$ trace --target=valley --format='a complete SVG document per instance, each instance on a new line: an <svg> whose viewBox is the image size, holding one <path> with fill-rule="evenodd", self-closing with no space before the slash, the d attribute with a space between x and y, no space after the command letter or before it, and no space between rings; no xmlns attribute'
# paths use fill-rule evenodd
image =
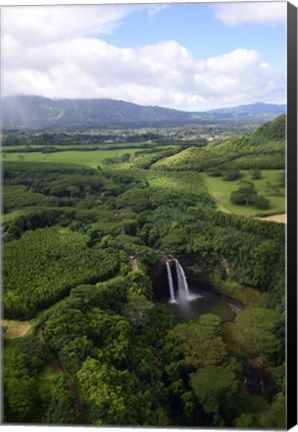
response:
<svg viewBox="0 0 298 432"><path fill-rule="evenodd" d="M269 122L238 135L233 133L206 139L186 126L153 131L143 140L123 140L123 130L113 131L113 143L109 139L96 142L94 131L74 132L52 132L44 137L37 131L5 131L5 144L2 150L3 172L3 213L2 217L4 293L3 297L4 375L5 422L20 424L104 425L182 427L252 427L271 428L284 426L284 383L285 225L267 219L285 214L285 116L281 115ZM140 138L145 130L133 128L128 135ZM63 372L53 369L49 352ZM180 289L190 290L190 297L181 295Z"/></svg>
<svg viewBox="0 0 298 432"><path fill-rule="evenodd" d="M295 80L297 55L295 7L288 2L204 2L68 4L17 6L1 5L1 87L0 91L1 195L1 268L2 406L0 423L6 427L137 428L215 431L226 430L287 430L295 424L295 362L295 328L295 238L296 190L295 186L296 112Z"/></svg>

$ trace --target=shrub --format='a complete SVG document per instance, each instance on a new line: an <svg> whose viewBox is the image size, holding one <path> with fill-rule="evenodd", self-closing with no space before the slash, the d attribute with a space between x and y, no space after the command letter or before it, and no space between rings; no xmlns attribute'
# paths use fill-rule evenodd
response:
<svg viewBox="0 0 298 432"><path fill-rule="evenodd" d="M264 210L270 208L270 200L263 196L257 195L255 198L254 204L256 208Z"/></svg>
<svg viewBox="0 0 298 432"><path fill-rule="evenodd" d="M228 181L233 181L238 180L241 176L241 174L239 170L228 170L230 171L225 171L223 178L223 180Z"/></svg>

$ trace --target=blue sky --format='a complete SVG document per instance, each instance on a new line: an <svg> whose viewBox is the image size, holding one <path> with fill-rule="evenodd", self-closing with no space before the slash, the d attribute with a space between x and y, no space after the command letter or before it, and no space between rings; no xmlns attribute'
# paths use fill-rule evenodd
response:
<svg viewBox="0 0 298 432"><path fill-rule="evenodd" d="M43 6L2 8L2 84L3 94L35 94L53 98L83 98L106 97L125 100L145 105L157 105L188 110L201 110L256 102L285 103L286 75L286 3L244 2L231 4L207 3L109 5L91 6Z"/></svg>
<svg viewBox="0 0 298 432"><path fill-rule="evenodd" d="M118 29L105 40L120 47L136 47L140 45L152 44L162 40L174 39L184 46L191 50L196 59L206 58L220 55L238 48L256 49L261 55L263 59L283 71L285 67L286 43L286 25L267 23L246 23L245 25L231 26L226 25L215 17L214 4L190 4L178 4L166 5L151 16L147 10L140 10L128 15Z"/></svg>

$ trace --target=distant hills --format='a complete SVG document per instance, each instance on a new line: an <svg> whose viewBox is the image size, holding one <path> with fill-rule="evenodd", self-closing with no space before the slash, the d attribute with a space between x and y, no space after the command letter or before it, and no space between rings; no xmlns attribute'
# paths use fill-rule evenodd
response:
<svg viewBox="0 0 298 432"><path fill-rule="evenodd" d="M221 122L236 122L240 124L251 124L260 125L286 112L286 105L279 105L260 103L200 112L188 112L154 106L143 106L123 101L108 99L64 99L54 100L37 96L8 96L2 99L2 109L1 124L3 129L79 129L127 127L164 127L183 126L188 124L201 125L215 124Z"/></svg>
<svg viewBox="0 0 298 432"><path fill-rule="evenodd" d="M203 147L190 146L175 154L159 160L155 163L151 165L151 169L155 169L173 171L185 171L192 170L202 172L207 171L213 176L220 176L225 170L270 169L285 169L285 136L286 126L285 115L281 115L270 121L260 126L251 132L245 135L232 135L225 139L215 140L208 145ZM277 192L272 191L272 195Z"/></svg>
<svg viewBox="0 0 298 432"><path fill-rule="evenodd" d="M285 114L286 108L285 104L281 105L275 104L259 103L261 102L253 104L247 105L242 105L234 107L224 108L209 111L209 113L212 112L219 114L258 114L271 113L276 115L276 116L280 115Z"/></svg>

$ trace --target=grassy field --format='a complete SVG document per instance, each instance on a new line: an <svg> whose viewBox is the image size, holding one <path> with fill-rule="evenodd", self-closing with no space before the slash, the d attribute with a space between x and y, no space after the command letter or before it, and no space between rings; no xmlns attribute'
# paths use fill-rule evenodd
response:
<svg viewBox="0 0 298 432"><path fill-rule="evenodd" d="M124 153L134 154L137 149L122 149L118 150L109 150L87 151L63 151L55 153L50 153L46 154L38 152L22 153L15 153L3 154L2 157L5 161L19 161L32 162L52 162L75 163L86 165L92 168L96 168L104 159L109 158L121 157Z"/></svg>
<svg viewBox="0 0 298 432"><path fill-rule="evenodd" d="M143 148L134 147L132 148L123 148L110 150L80 151L73 150L67 151L62 151L50 153L34 152L24 152L2 153L2 160L6 161L31 162L45 162L76 163L94 168L101 164L104 159L109 158L118 158L125 154L133 155L139 151L147 151ZM164 150L172 150L176 146L157 146L155 151ZM148 156L152 155L154 153L148 153ZM63 148L67 148L65 145Z"/></svg>
<svg viewBox="0 0 298 432"><path fill-rule="evenodd" d="M269 199L270 203L270 209L261 211L253 206L245 206L233 204L230 201L230 196L231 192L238 189L239 185L239 181L225 181L220 177L212 177L205 174L202 175L209 192L216 201L219 210L246 216L252 216L263 213L265 214L272 213L285 213L285 189L280 187L280 196L274 195L269 191L268 183L271 185L277 185L279 181L279 178L282 172L281 170L262 170L262 178L258 180L254 180L255 187L259 195L262 195ZM249 174L249 171L241 171L242 176L241 180L251 181Z"/></svg>
<svg viewBox="0 0 298 432"><path fill-rule="evenodd" d="M155 143L151 142L141 142L133 142L101 143L77 143L57 144L41 145L43 144L17 145L2 146L1 148L3 153L12 151L11 150L23 152L28 152L28 149L38 151L42 151L46 149L44 148L50 147L54 149L63 150L67 151L71 148L72 149L83 151L84 149L88 150L92 149L105 150L115 150L115 145L119 149L123 150L126 149L138 150L142 149L144 150L154 148L162 148L166 147Z"/></svg>

